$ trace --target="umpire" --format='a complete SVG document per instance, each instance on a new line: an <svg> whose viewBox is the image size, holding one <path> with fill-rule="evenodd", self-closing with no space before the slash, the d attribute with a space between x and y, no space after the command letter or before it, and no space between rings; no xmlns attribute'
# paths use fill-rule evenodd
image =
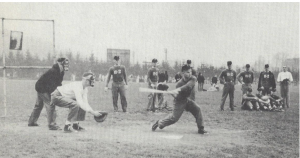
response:
<svg viewBox="0 0 300 158"><path fill-rule="evenodd" d="M220 82L224 84L223 92L222 96L221 103L220 107L221 111L224 111L224 106L226 99L229 93L230 105L231 112L232 111L234 111L234 92L235 88L234 87L236 80L236 73L233 69L232 71L232 62L230 61L227 62L228 69L225 70L221 72L220 77L219 75Z"/></svg>
<svg viewBox="0 0 300 158"><path fill-rule="evenodd" d="M35 85L35 88L37 92L37 96L36 103L30 117L28 122L28 126L38 126L37 121L39 117L44 105L45 105L47 111L47 115L48 123L49 130L61 130L59 126L57 126L55 121L56 117L56 111L51 111L50 103L51 99L50 96L51 94L57 87L62 85L63 78L64 74L64 71L68 71L69 69L69 60L65 58L59 58L56 64L39 78Z"/></svg>

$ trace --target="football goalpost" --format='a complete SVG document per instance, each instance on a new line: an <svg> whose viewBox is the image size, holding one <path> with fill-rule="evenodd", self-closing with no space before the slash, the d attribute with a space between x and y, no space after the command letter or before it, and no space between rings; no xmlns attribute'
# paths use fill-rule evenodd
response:
<svg viewBox="0 0 300 158"><path fill-rule="evenodd" d="M3 47L2 50L3 66L0 66L1 69L3 69L3 100L4 112L4 116L0 116L6 118L7 116L7 102L6 98L7 94L6 87L6 69L48 69L52 67L36 66L7 66L5 62L6 55L5 38L5 26L4 22L7 21L22 21L31 22L48 23L52 23L53 33L53 53L54 63L56 58L55 45L55 25L54 20L34 19L16 19L6 18L2 18L2 43ZM11 31L10 49L18 50L22 50L22 43L23 33L21 32L17 32L16 34L18 35L18 33L20 34L20 41L14 39L12 43L12 36L14 32L12 31Z"/></svg>

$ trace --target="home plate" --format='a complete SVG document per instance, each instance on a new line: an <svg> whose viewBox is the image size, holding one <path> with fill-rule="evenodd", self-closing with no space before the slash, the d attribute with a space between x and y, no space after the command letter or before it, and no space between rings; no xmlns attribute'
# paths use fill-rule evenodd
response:
<svg viewBox="0 0 300 158"><path fill-rule="evenodd" d="M168 139L180 139L184 136L182 135L168 135L166 136L160 136L160 137Z"/></svg>

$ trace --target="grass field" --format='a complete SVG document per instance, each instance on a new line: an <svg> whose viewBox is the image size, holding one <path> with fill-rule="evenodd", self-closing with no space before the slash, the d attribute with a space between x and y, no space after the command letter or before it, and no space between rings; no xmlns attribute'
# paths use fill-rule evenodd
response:
<svg viewBox="0 0 300 158"><path fill-rule="evenodd" d="M102 123L96 123L91 115L87 116L85 121L80 124L88 131L68 134L58 131L49 131L47 127L46 112L43 110L39 120L40 127L27 127L27 121L35 103L36 95L34 88L35 81L19 80L7 80L7 90L8 118L0 118L0 157L19 157L38 158L47 157L51 158L58 157L116 157L120 158L147 157L184 157L188 158L197 157L217 158L226 157L234 157L238 158L249 157L256 157L260 158L269 157L280 157L293 158L299 157L299 87L291 87L291 107L284 112L258 112L240 111L240 104L241 93L240 86L236 86L235 97L235 103L237 106L235 113L229 110L229 99L227 99L225 106L225 111L221 112L219 108L221 96L221 92L196 92L196 101L200 106L204 115L205 129L210 133L207 135L198 135L195 120L190 113L184 112L181 118L176 124L154 132L151 131L151 125L158 119L164 118L168 113L149 113L145 111L147 103L147 93L138 93L138 87L147 87L144 83L139 84L135 83L131 83L127 92L128 108L129 114L120 113L113 113L111 92L104 93L104 83L96 83L95 87L90 89L89 101L92 107L97 110L108 111L109 115L106 121ZM69 110L57 107L57 122L62 128ZM1 82L0 100L3 100L2 81ZM168 95L167 99L170 105L173 99ZM0 115L4 114L2 101ZM171 139L171 137L183 137L179 139ZM176 84L170 84L171 90ZM208 88L208 84L203 88Z"/></svg>

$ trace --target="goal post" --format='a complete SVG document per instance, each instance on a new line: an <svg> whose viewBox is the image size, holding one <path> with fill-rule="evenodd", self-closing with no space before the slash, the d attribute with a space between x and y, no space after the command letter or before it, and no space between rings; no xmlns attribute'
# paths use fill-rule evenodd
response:
<svg viewBox="0 0 300 158"><path fill-rule="evenodd" d="M3 100L4 112L4 116L0 116L6 118L7 116L7 102L6 98L7 94L6 87L6 69L48 69L52 67L46 66L7 66L5 62L6 57L5 46L5 23L3 22L8 21L18 21L37 22L43 22L52 23L53 33L53 46L52 44L53 50L53 61L55 64L57 53L56 55L55 46L55 25L54 20L35 19L18 19L6 18L2 18L2 43L3 47L2 54L3 66L0 66L1 69L3 69Z"/></svg>

